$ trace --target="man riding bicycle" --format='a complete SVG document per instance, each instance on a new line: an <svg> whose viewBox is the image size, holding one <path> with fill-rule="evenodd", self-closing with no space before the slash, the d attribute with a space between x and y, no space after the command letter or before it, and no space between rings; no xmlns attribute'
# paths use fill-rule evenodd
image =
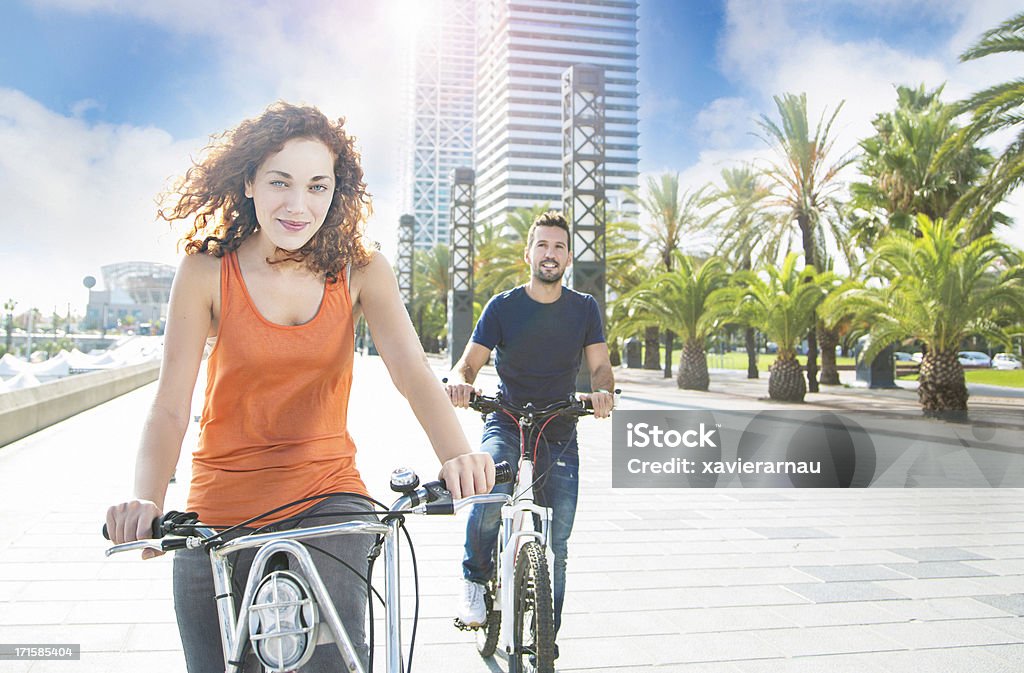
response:
<svg viewBox="0 0 1024 673"><path fill-rule="evenodd" d="M455 407L468 407L476 376L495 349L500 395L511 402L540 407L573 394L582 358L586 359L594 392L580 397L591 399L595 417L608 418L613 404L614 381L598 305L593 297L562 286L561 280L571 261L569 226L561 213L550 211L536 218L529 231L524 257L532 272L528 283L493 297L484 309L462 357L449 377L448 393ZM578 493L578 452L575 417L557 417L545 427L535 461L537 504L552 508L551 544L554 554L554 622L556 635L560 625L564 593L568 539L573 525ZM463 592L456 616L467 626L481 626L486 617L483 585L488 581L499 527L500 505L477 505L468 521L463 568ZM518 465L521 435L514 421L502 413L489 415L482 435L481 450L500 460ZM494 490L510 494L510 484Z"/></svg>

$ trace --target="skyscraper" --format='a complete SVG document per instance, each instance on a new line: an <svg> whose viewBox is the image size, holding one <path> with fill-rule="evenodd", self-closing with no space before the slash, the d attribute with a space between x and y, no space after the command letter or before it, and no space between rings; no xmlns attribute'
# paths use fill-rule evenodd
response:
<svg viewBox="0 0 1024 673"><path fill-rule="evenodd" d="M410 144L407 154L405 211L416 218L415 247L423 250L448 241L450 174L455 167L473 167L475 73L476 59L475 0L420 0L426 3L412 50Z"/></svg>
<svg viewBox="0 0 1024 673"><path fill-rule="evenodd" d="M622 189L638 185L638 0L484 0L478 3L477 32L480 46L477 76L476 172L476 221L501 221L509 210L547 203L559 209L562 197L561 132L561 76L570 65L589 64L602 67L605 75L605 179L609 220L619 212L636 213L636 204L626 203Z"/></svg>

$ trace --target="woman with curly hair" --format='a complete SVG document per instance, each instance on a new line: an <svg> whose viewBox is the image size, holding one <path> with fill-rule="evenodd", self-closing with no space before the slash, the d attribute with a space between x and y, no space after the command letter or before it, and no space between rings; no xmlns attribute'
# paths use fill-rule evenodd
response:
<svg viewBox="0 0 1024 673"><path fill-rule="evenodd" d="M168 221L191 220L192 226L171 292L158 390L145 424L136 462L134 499L108 508L106 525L115 544L148 537L152 521L162 514L167 485L177 464L190 413L191 397L208 337L217 339L208 358L206 391L187 507L205 524L223 529L295 500L323 493L355 493L286 509L258 522L282 528L298 526L313 514L324 524L324 514L370 512L364 485L355 466L355 446L345 426L354 357L354 320L364 314L392 379L420 421L442 465L441 473L455 498L491 491L494 467L488 455L471 451L444 391L429 368L402 302L388 261L363 245L362 226L371 206L354 141L344 130L344 120L331 121L316 108L279 103L214 140L201 160L186 173L160 216ZM175 607L189 673L224 670L210 562L202 550L178 551L174 560ZM346 535L322 539L313 554L348 632L366 660L364 627L366 582L325 555L329 554L364 572L371 536ZM334 645L320 646L303 671L341 670L340 657ZM235 559L236 592L244 585L254 552L240 552Z"/></svg>

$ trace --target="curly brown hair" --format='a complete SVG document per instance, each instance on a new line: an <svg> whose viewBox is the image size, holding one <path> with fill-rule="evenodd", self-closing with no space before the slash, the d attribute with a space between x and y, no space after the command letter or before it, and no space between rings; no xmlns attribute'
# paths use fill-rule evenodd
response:
<svg viewBox="0 0 1024 673"><path fill-rule="evenodd" d="M192 229L182 240L187 254L205 253L218 257L236 249L259 228L253 201L245 196L245 184L253 180L260 165L292 139L303 138L321 141L334 156L335 191L322 228L302 247L292 253L280 249L273 263L284 261L304 262L312 272L325 274L329 282L335 282L347 263L359 268L369 262L372 254L362 238L365 219L372 210L354 138L344 132L344 117L333 122L315 107L293 105L280 101L271 105L258 117L245 120L234 129L212 137L201 160L196 162L163 199L174 206L158 210L158 216L169 222L192 219Z"/></svg>

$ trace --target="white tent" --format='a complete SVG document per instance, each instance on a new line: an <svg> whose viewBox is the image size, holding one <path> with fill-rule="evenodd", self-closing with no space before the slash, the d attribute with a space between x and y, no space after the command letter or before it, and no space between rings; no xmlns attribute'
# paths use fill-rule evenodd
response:
<svg viewBox="0 0 1024 673"><path fill-rule="evenodd" d="M3 385L5 391L10 391L28 388L40 385L40 381L28 370L19 374L13 378L6 381Z"/></svg>
<svg viewBox="0 0 1024 673"><path fill-rule="evenodd" d="M10 353L5 353L0 360L0 376L14 376L29 369L29 363L19 358Z"/></svg>

